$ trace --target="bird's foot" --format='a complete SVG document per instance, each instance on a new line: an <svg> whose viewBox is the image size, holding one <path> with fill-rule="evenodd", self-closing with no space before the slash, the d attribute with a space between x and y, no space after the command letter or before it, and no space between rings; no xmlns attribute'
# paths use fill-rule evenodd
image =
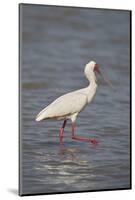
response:
<svg viewBox="0 0 135 200"><path fill-rule="evenodd" d="M73 136L72 138L72 142L74 140L87 141L92 143L93 144L97 144L98 143L96 139L94 138L88 138L77 136Z"/></svg>
<svg viewBox="0 0 135 200"><path fill-rule="evenodd" d="M94 138L90 138L89 141L94 144L97 144L98 143L96 139Z"/></svg>

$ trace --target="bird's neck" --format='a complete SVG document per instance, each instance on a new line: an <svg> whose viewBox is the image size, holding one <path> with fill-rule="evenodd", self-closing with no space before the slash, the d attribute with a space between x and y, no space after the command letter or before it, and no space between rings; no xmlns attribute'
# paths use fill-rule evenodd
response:
<svg viewBox="0 0 135 200"><path fill-rule="evenodd" d="M97 79L96 78L95 72L94 74L93 70L88 78L89 82L92 83L96 83Z"/></svg>
<svg viewBox="0 0 135 200"><path fill-rule="evenodd" d="M90 102L94 96L96 92L97 86L96 77L94 71L92 75L91 73L91 77L90 75L88 79L89 80L89 84L87 88L86 89L88 100L88 102Z"/></svg>
<svg viewBox="0 0 135 200"><path fill-rule="evenodd" d="M91 93L91 91L97 88L97 82L95 80L91 80L91 82L89 84L87 88L88 93Z"/></svg>
<svg viewBox="0 0 135 200"><path fill-rule="evenodd" d="M95 84L96 84L96 77L94 72L92 71L90 75L88 76L87 77L88 80L90 85Z"/></svg>

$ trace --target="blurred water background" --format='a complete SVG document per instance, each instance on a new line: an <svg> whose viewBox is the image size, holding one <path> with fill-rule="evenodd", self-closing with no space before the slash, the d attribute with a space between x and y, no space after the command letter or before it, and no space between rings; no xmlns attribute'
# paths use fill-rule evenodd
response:
<svg viewBox="0 0 135 200"><path fill-rule="evenodd" d="M21 67L20 71L21 75L21 153L21 165L20 169L21 175L21 193L25 194L65 192L74 191L114 189L123 188L130 188L130 11L105 10L99 9L88 9L64 7L56 7L29 5L22 4L20 10L21 22L20 26L21 36L21 50L20 55ZM79 116L77 122L76 135L91 137L95 137L98 141L97 145L90 144L86 142L76 141L72 145L71 136L71 122L69 121L65 129L63 141L64 145L62 149L59 144L59 129L63 122L61 121L54 121L36 122L35 117L37 113L59 96L71 91L85 87L89 84L83 74L84 66L91 60L95 60L112 83L116 90L115 92L105 84L99 76L97 77L99 85L96 95L92 103L88 105L85 109Z"/></svg>

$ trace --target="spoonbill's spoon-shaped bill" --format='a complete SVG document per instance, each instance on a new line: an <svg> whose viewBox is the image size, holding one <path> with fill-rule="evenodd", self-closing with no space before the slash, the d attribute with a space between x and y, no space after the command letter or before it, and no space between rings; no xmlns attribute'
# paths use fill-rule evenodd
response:
<svg viewBox="0 0 135 200"><path fill-rule="evenodd" d="M100 74L104 81L114 90L114 88L112 84L104 75L99 68L99 66L100 65L96 64L94 70L95 71Z"/></svg>

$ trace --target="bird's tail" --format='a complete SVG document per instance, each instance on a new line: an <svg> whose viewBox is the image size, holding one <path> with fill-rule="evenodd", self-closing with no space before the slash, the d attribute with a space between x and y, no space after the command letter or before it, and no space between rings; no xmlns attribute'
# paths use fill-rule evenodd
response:
<svg viewBox="0 0 135 200"><path fill-rule="evenodd" d="M35 121L40 121L44 119L38 114L35 119Z"/></svg>
<svg viewBox="0 0 135 200"><path fill-rule="evenodd" d="M39 113L36 117L35 121L41 121L46 118L46 112L45 112L47 109L47 107L40 112Z"/></svg>

